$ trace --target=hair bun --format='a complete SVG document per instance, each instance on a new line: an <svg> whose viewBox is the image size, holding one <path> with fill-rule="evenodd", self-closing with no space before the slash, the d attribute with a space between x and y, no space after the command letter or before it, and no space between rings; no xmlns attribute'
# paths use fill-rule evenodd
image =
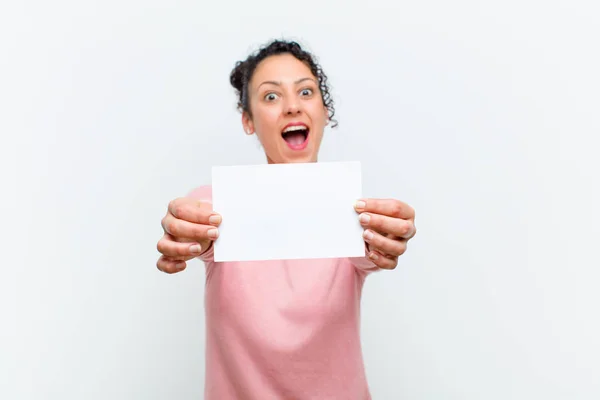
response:
<svg viewBox="0 0 600 400"><path fill-rule="evenodd" d="M235 66L230 75L230 83L237 91L241 93L243 89L244 79L245 72L246 66L245 62L241 61L237 61Z"/></svg>

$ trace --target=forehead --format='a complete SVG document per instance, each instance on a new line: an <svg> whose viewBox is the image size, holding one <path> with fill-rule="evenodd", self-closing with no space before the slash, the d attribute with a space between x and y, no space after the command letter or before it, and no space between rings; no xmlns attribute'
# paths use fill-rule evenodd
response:
<svg viewBox="0 0 600 400"><path fill-rule="evenodd" d="M293 82L301 78L310 77L314 77L310 69L307 65L290 54L277 55L269 56L258 64L251 81L252 86L260 85L263 81Z"/></svg>

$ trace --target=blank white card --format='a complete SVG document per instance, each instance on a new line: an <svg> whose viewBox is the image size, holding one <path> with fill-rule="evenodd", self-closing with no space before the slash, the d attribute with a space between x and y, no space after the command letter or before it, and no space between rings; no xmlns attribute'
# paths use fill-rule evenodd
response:
<svg viewBox="0 0 600 400"><path fill-rule="evenodd" d="M212 190L213 210L224 217L219 228L220 236L214 243L214 258L216 262L287 259L334 258L343 257L361 257L365 255L365 248L362 236L363 229L358 220L358 215L353 205L362 195L361 166L359 162L326 162L322 163L306 163L212 167Z"/></svg>

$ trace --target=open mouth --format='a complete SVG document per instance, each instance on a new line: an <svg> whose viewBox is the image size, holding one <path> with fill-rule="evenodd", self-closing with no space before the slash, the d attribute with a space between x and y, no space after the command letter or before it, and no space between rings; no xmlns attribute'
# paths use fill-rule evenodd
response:
<svg viewBox="0 0 600 400"><path fill-rule="evenodd" d="M307 125L301 124L296 125L289 125L283 130L282 135L283 138L289 147L294 150L303 150L308 145L309 129Z"/></svg>

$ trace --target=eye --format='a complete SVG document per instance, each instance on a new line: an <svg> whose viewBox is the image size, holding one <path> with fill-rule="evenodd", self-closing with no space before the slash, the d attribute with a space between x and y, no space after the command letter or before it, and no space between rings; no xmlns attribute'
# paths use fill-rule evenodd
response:
<svg viewBox="0 0 600 400"><path fill-rule="evenodd" d="M273 101L277 99L278 97L278 95L274 93L271 92L271 93L266 94L264 97L265 100L269 101Z"/></svg>
<svg viewBox="0 0 600 400"><path fill-rule="evenodd" d="M309 88L306 88L301 90L301 95L304 96L309 96L313 94L313 90Z"/></svg>

